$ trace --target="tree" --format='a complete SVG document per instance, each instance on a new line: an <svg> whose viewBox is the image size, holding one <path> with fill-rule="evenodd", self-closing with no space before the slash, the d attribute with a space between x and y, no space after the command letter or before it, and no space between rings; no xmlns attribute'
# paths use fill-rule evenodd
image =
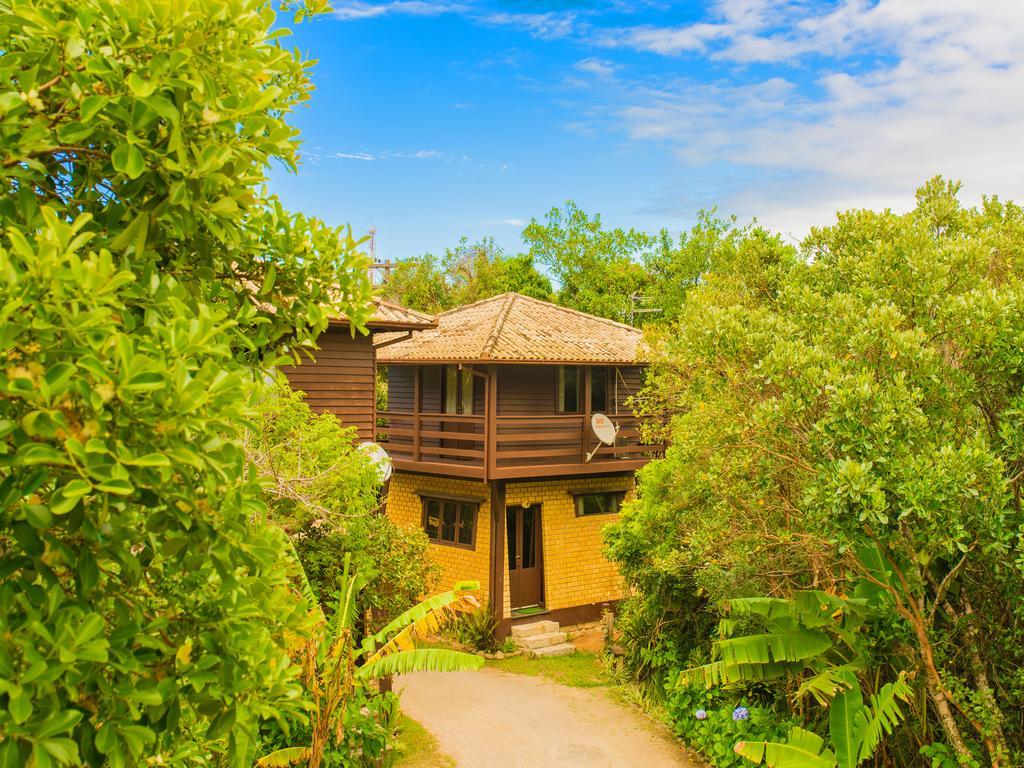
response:
<svg viewBox="0 0 1024 768"><path fill-rule="evenodd" d="M523 232L523 239L529 248L528 254L534 261L547 269L558 285L558 303L585 312L622 321L632 306L631 296L645 292L650 281L640 262L656 241L651 236L635 230L604 229L599 214L591 218L570 199L562 209L555 207L548 212L543 223L533 218Z"/></svg>
<svg viewBox="0 0 1024 768"><path fill-rule="evenodd" d="M988 197L979 209L964 209L957 200L958 185L934 179L919 190L917 208L907 215L853 211L840 215L836 225L811 232L796 262L774 241L748 243L748 256L707 276L688 298L673 332L660 335L643 406L668 422L672 445L665 458L642 471L641 498L610 537L611 551L642 595L648 583L719 584L719 597L785 593L806 586L845 588L851 575L874 584L888 602L887 622L878 629L879 659L906 649L917 686L931 708L907 739L934 728L960 761L971 761L970 740L980 740L992 765L1007 765L1009 746L1020 750L1024 736L1006 717L1023 702L1019 688L998 699L992 681L1020 663L1021 614L995 609L991 597L1019 590L1024 566L1020 485L1024 477L1024 213L1018 206ZM898 664L879 672L895 676Z"/></svg>
<svg viewBox="0 0 1024 768"><path fill-rule="evenodd" d="M262 188L272 159L295 168L298 143L287 114L310 94L307 63L279 45L271 0L122 3L81 0L4 0L0 17L0 213L4 234L0 247L0 597L0 765L249 764L259 721L295 709L299 670L289 659L288 632L304 632L307 608L292 586L299 573L282 534L257 521L265 514L261 484L247 467L240 443L262 366L278 362L294 343L317 338L334 312L346 315L358 330L368 311L367 261L348 232L287 211ZM299 17L324 6L313 0L298 10Z"/></svg>
<svg viewBox="0 0 1024 768"><path fill-rule="evenodd" d="M536 270L533 259L527 254L508 255L491 238L472 244L464 236L456 248L448 249L440 260L430 254L398 263L383 287L383 295L403 305L429 312L439 312L508 292L515 292L548 301L553 294L549 279Z"/></svg>
<svg viewBox="0 0 1024 768"><path fill-rule="evenodd" d="M687 294L702 283L711 272L730 270L740 251L747 249L748 239L774 240L777 246L781 244L776 237L752 225L743 227L737 226L735 217L721 219L712 211L698 211L696 224L687 232L680 233L677 244L666 228L659 232L657 246L644 254L644 266L650 276L650 285L646 288L647 306L659 310L653 321L661 325L669 325L677 321Z"/></svg>
<svg viewBox="0 0 1024 768"><path fill-rule="evenodd" d="M379 471L359 448L355 428L345 426L331 413L314 414L300 392L293 391L284 381L267 387L259 399L253 423L243 442L246 457L264 479L269 521L286 532L294 544L304 571L320 604L330 605L341 586L340 581L346 556L366 587L360 591L360 616L372 610L379 621L388 621L412 606L421 595L428 593L439 569L427 555L428 539L421 530L408 530L397 525L381 512Z"/></svg>

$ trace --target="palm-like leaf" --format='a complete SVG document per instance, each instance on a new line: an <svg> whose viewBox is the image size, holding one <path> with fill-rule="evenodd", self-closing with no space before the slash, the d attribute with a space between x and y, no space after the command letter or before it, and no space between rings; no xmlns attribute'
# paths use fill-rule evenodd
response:
<svg viewBox="0 0 1024 768"><path fill-rule="evenodd" d="M808 667L814 659L832 647L832 640L827 634L818 630L798 629L723 639L715 643L715 651L721 660L698 667L684 670L679 677L682 682L703 682L707 687L745 681L765 681L798 674Z"/></svg>
<svg viewBox="0 0 1024 768"><path fill-rule="evenodd" d="M799 700L811 695L821 706L827 706L834 696L849 687L847 673L854 673L863 666L858 663L852 663L839 666L827 667L810 676L801 683L794 695L795 699Z"/></svg>
<svg viewBox="0 0 1024 768"><path fill-rule="evenodd" d="M257 768L287 768L308 759L312 750L308 747L291 747L278 750L263 757L256 761Z"/></svg>
<svg viewBox="0 0 1024 768"><path fill-rule="evenodd" d="M372 660L357 670L356 677L361 680L377 679L391 675L399 675L422 671L448 672L453 671L476 671L483 665L483 659L475 655L446 649L427 649L420 649L396 651Z"/></svg>
<svg viewBox="0 0 1024 768"><path fill-rule="evenodd" d="M825 633L817 630L799 629L794 631L765 633L721 640L715 644L716 651L724 662L736 664L769 664L775 662L802 662L819 655L832 647L832 639Z"/></svg>
<svg viewBox="0 0 1024 768"><path fill-rule="evenodd" d="M862 708L855 718L855 726L860 745L858 753L858 763L868 759L874 752L884 735L891 734L893 729L902 719L902 712L897 702L899 700L908 701L912 695L912 689L905 679L905 675L901 673L895 682L884 685L879 694L870 696L870 706Z"/></svg>
<svg viewBox="0 0 1024 768"><path fill-rule="evenodd" d="M680 674L679 681L684 684L691 683L702 684L709 687L745 682L760 682L781 679L789 675L799 674L805 668L802 663L737 664L732 662L719 661L684 670Z"/></svg>
<svg viewBox="0 0 1024 768"><path fill-rule="evenodd" d="M850 671L839 676L846 688L835 697L829 709L829 729L836 756L836 760L840 768L855 768L861 749L861 741L856 724L857 718L864 709L862 693L856 677Z"/></svg>
<svg viewBox="0 0 1024 768"><path fill-rule="evenodd" d="M368 664L390 654L414 649L416 639L424 639L438 632L461 613L476 610L480 603L466 591L479 588L476 582L460 582L455 589L429 598L403 613L377 633L363 641L362 650L369 655Z"/></svg>
<svg viewBox="0 0 1024 768"><path fill-rule="evenodd" d="M824 741L814 733L798 727L790 729L787 742L783 743L769 742L738 742L734 749L741 756L757 764L763 763L770 768L835 768L836 760L832 752L824 748Z"/></svg>

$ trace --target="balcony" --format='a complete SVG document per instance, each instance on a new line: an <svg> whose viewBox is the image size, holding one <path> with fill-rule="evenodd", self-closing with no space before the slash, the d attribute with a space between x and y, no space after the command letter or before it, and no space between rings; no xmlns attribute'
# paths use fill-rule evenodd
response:
<svg viewBox="0 0 1024 768"><path fill-rule="evenodd" d="M590 429L589 416L585 414L529 416L517 415L465 415L384 411L377 414L377 440L391 455L396 469L484 480L597 474L634 471L664 452L663 444L642 444L637 418L633 415L609 416L619 429L615 445L601 445Z"/></svg>

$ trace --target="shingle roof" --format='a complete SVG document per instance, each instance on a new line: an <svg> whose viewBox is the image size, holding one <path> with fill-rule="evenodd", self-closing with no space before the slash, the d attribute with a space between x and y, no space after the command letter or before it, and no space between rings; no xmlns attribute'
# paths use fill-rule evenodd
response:
<svg viewBox="0 0 1024 768"><path fill-rule="evenodd" d="M370 317L366 322L367 327L375 329L404 330L410 330L429 329L437 327L437 320L434 316L404 307L376 297L373 301L374 308ZM331 324L347 325L347 320L343 318L336 318L331 320Z"/></svg>
<svg viewBox="0 0 1024 768"><path fill-rule="evenodd" d="M442 313L437 317L438 327L414 333L411 338L379 347L378 358L381 362L517 362L548 363L608 363L627 364L636 362L643 332L631 326L566 308L515 293L506 293Z"/></svg>

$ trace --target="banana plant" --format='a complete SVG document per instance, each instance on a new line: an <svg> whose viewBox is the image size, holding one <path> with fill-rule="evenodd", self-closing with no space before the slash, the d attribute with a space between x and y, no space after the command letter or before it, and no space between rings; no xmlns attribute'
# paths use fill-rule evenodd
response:
<svg viewBox="0 0 1024 768"><path fill-rule="evenodd" d="M256 764L260 768L284 768L297 765L309 768L319 768L331 737L340 740L344 727L342 714L358 688L369 686L381 677L418 671L454 671L479 669L484 661L477 656L445 649L417 648L415 642L434 634L461 614L475 610L480 604L469 592L480 588L477 582L460 582L451 590L425 600L403 613L378 632L355 643L355 624L358 614L358 596L367 584L362 574L350 573L350 563L346 556L336 607L330 621L325 617L317 602L313 601L317 615L317 630L306 648L304 666L304 680L312 702L310 715L312 735L310 744L281 749L260 758Z"/></svg>
<svg viewBox="0 0 1024 768"><path fill-rule="evenodd" d="M898 700L907 701L913 692L902 672L894 682L887 684L865 704L856 672L865 666L859 633L871 611L868 598L842 596L818 590L804 590L787 599L766 597L733 599L727 605L730 616L719 623L720 638L714 645L715 660L708 664L682 671L682 683L702 682L708 686L770 680L791 677L801 681L794 696L799 699L811 695L820 705L829 707L829 735L833 750L826 748L824 738L798 726L791 729L786 742L738 742L733 749L745 759L774 768L854 768L871 757L883 737L903 719ZM764 632L733 637L744 618L759 617L764 626Z"/></svg>
<svg viewBox="0 0 1024 768"><path fill-rule="evenodd" d="M791 729L786 742L738 742L734 749L739 755L756 764L764 764L771 768L854 768L872 757L883 737L889 734L902 718L898 700L907 701L913 693L902 672L895 682L885 684L877 695L870 696L870 705L864 703L859 682L851 672L841 676L845 689L835 696L829 708L829 734L834 751L825 748L824 738L797 726Z"/></svg>
<svg viewBox="0 0 1024 768"><path fill-rule="evenodd" d="M733 599L725 605L731 617L721 620L719 628L720 639L713 644L714 661L681 672L681 683L702 683L709 687L720 685L798 677L804 679L796 694L800 697L809 694L823 705L844 688L842 677L862 667L858 631L869 613L866 599L844 597L818 590L804 590L787 599L763 597ZM759 617L764 626L764 632L734 637L742 618Z"/></svg>

